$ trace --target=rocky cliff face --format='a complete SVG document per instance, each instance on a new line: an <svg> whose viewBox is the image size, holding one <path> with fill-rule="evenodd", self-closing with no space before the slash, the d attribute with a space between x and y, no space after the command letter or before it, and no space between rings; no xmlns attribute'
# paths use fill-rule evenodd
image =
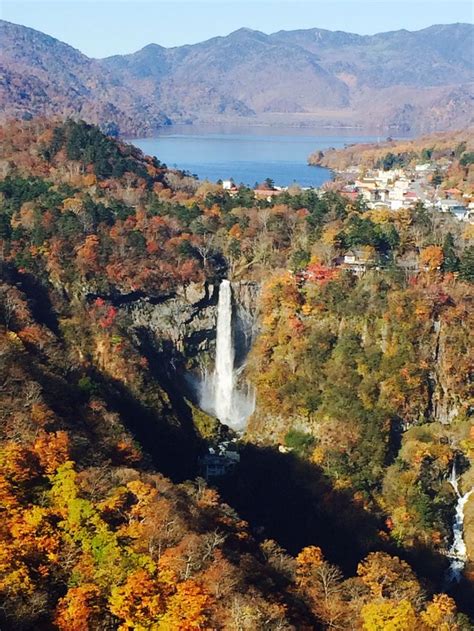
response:
<svg viewBox="0 0 474 631"><path fill-rule="evenodd" d="M217 300L217 287L209 284L194 284L185 288L181 288L174 294L160 301L154 301L147 298L141 298L124 306L130 317L132 326L136 331L146 329L153 338L158 350L171 349L175 358L180 356L183 362L188 365L198 361L200 357L211 349L215 333L216 310Z"/></svg>
<svg viewBox="0 0 474 631"><path fill-rule="evenodd" d="M450 387L448 374L445 361L447 338L446 324L443 324L441 320L436 320L433 325L434 333L433 368L430 375L433 386L430 396L430 410L433 420L445 424L449 423L458 415L461 404L456 392Z"/></svg>
<svg viewBox="0 0 474 631"><path fill-rule="evenodd" d="M218 286L206 283L199 284L195 283L178 289L174 294L158 299L140 297L118 306L128 314L132 331L138 343L152 357L152 361L163 374L174 382L178 389L183 388L192 398L193 381L202 377L205 373L213 370L215 354L216 323L217 317ZM236 362L238 366L242 365L250 348L256 329L259 286L252 282L242 281L232 283L234 306L234 342L236 350ZM177 375L186 375L188 380L176 379Z"/></svg>

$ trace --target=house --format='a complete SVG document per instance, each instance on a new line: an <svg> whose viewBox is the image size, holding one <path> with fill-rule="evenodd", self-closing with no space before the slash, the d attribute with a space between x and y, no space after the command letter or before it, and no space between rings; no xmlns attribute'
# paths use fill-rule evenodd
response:
<svg viewBox="0 0 474 631"><path fill-rule="evenodd" d="M415 171L418 173L426 173L432 171L434 171L436 167L430 163L422 163L424 164L419 164L415 166Z"/></svg>
<svg viewBox="0 0 474 631"><path fill-rule="evenodd" d="M222 186L223 190L230 191L236 191L237 189L237 187L232 179L228 179L230 180L223 180L222 182Z"/></svg>
<svg viewBox="0 0 474 631"><path fill-rule="evenodd" d="M351 201L355 202L358 200L359 196L360 195L358 191L354 190L347 190L343 189L345 190L340 191L340 195Z"/></svg>
<svg viewBox="0 0 474 631"><path fill-rule="evenodd" d="M283 192L281 189L279 190L263 188L256 188L258 189L254 189L254 193L255 197L261 199L265 199L270 202L272 198L273 197L279 195Z"/></svg>
<svg viewBox="0 0 474 631"><path fill-rule="evenodd" d="M405 207L406 205L405 200L392 200L394 199L390 200L390 209L394 211L400 210L400 209Z"/></svg>
<svg viewBox="0 0 474 631"><path fill-rule="evenodd" d="M399 179L394 182L389 195L390 199L399 200L403 200L403 196L410 188L411 182L406 179Z"/></svg>
<svg viewBox="0 0 474 631"><path fill-rule="evenodd" d="M474 211L470 210L463 206L459 206L452 208L450 212L460 221L465 221L470 223L474 223Z"/></svg>
<svg viewBox="0 0 474 631"><path fill-rule="evenodd" d="M212 454L207 454L200 458L199 461L200 471L206 480L215 477L219 477L225 475L227 471L227 467L225 462L223 458L218 455Z"/></svg>
<svg viewBox="0 0 474 631"><path fill-rule="evenodd" d="M357 250L348 250L345 254L343 258L343 264L357 274L365 272L369 266L371 266L374 262L372 254L368 253L363 250Z"/></svg>
<svg viewBox="0 0 474 631"><path fill-rule="evenodd" d="M355 185L359 196L360 194L368 204L387 201L389 197L389 189L378 186L375 180L365 180L363 181L356 181Z"/></svg>
<svg viewBox="0 0 474 631"><path fill-rule="evenodd" d="M416 192L409 190L403 194L403 198L405 202L406 201L410 203L415 202L418 200L418 196Z"/></svg>
<svg viewBox="0 0 474 631"><path fill-rule="evenodd" d="M460 189L456 188L449 188L451 189L446 189L444 192L447 196L451 198L451 197L460 196L462 192L461 191Z"/></svg>
<svg viewBox="0 0 474 631"><path fill-rule="evenodd" d="M436 205L441 212L448 212L455 216L459 221L466 221L470 223L474 223L474 212L471 208L466 206L460 202L454 199L444 199L438 201Z"/></svg>
<svg viewBox="0 0 474 631"><path fill-rule="evenodd" d="M389 204L386 202L373 202L369 204L369 207L372 209L387 209L387 210L391 209L391 204Z"/></svg>
<svg viewBox="0 0 474 631"><path fill-rule="evenodd" d="M402 169L394 169L386 171L380 169L375 179L385 187L390 183L394 182L401 177L403 177L404 173Z"/></svg>
<svg viewBox="0 0 474 631"><path fill-rule="evenodd" d="M467 208L460 202L454 199L442 199L437 202L437 206L441 212L450 212L457 217L462 217L466 214Z"/></svg>
<svg viewBox="0 0 474 631"><path fill-rule="evenodd" d="M410 251L401 256L398 257L396 263L397 267L405 272L407 276L416 275L419 271L419 258L417 253L413 251Z"/></svg>

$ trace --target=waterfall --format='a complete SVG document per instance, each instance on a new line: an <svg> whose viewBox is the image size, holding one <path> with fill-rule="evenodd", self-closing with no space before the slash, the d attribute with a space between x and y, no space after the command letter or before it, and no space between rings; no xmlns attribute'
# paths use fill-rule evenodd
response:
<svg viewBox="0 0 474 631"><path fill-rule="evenodd" d="M454 461L449 481L455 492L458 498L453 524L453 541L448 553L450 560L450 566L447 573L447 582L460 581L462 571L467 560L467 552L466 545L463 538L464 530L464 508L470 496L474 491L474 488L462 495L459 490L458 482L456 476L456 470Z"/></svg>
<svg viewBox="0 0 474 631"><path fill-rule="evenodd" d="M234 393L234 351L232 337L232 292L229 280L223 280L220 286L218 303L217 318L216 355L214 383L215 392L214 399L214 407L217 418L223 423L230 425L232 424L233 401Z"/></svg>
<svg viewBox="0 0 474 631"><path fill-rule="evenodd" d="M459 489L457 480L456 471L456 464L454 459L450 475L449 482L453 488L457 496L460 497Z"/></svg>
<svg viewBox="0 0 474 631"><path fill-rule="evenodd" d="M253 413L255 406L255 398L253 389L247 384L237 387L241 382L240 375L245 366L235 367L235 357L233 323L233 303L232 288L229 280L223 280L220 285L217 309L216 344L215 369L211 375L206 374L201 384L200 399L200 405L203 410L215 416L224 424L239 432L243 430L249 416Z"/></svg>

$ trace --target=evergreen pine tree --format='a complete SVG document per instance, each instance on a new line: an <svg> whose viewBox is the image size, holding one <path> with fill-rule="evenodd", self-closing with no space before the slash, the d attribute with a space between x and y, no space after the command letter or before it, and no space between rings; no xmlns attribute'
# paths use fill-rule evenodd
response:
<svg viewBox="0 0 474 631"><path fill-rule="evenodd" d="M459 258L456 253L453 236L451 232L448 232L444 240L443 247L443 254L444 258L442 268L444 272L454 272L459 270Z"/></svg>

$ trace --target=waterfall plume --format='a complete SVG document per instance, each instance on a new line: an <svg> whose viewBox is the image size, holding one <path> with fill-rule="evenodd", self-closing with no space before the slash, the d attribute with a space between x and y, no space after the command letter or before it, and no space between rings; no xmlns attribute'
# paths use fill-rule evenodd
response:
<svg viewBox="0 0 474 631"><path fill-rule="evenodd" d="M219 293L217 322L215 375L214 380L215 388L214 407L217 418L223 423L230 425L232 424L233 399L234 393L234 351L232 337L232 292L229 280L223 280L220 286Z"/></svg>
<svg viewBox="0 0 474 631"><path fill-rule="evenodd" d="M206 374L201 385L200 406L206 411L217 417L221 423L227 425L236 431L243 431L248 418L253 412L255 405L255 398L253 390L249 384L241 384L239 377L244 366L236 367L235 362L233 307L232 287L230 281L225 279L221 282L217 308L216 343L215 367L213 374Z"/></svg>

